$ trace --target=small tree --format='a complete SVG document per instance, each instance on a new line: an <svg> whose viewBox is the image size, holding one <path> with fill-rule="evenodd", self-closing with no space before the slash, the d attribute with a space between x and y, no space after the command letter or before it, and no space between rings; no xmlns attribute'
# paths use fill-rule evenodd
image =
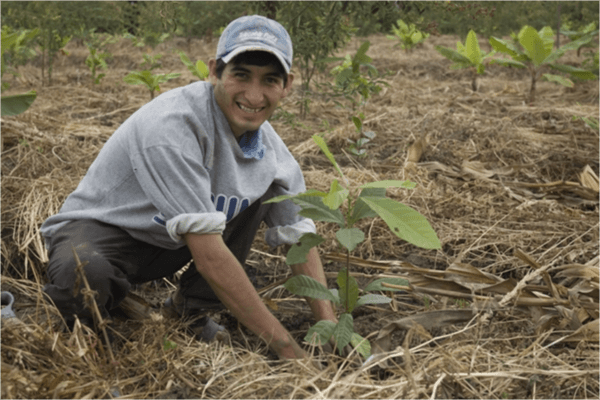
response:
<svg viewBox="0 0 600 400"><path fill-rule="evenodd" d="M445 57L454 62L451 66L452 69L458 69L469 68L472 72L472 84L471 84L473 91L478 91L478 84L477 80L479 75L483 75L485 71L484 61L496 53L494 51L487 54L481 51L476 34L473 30L470 30L465 41L464 46L459 40L456 44L457 49L455 50L440 46L435 46L436 50Z"/></svg>
<svg viewBox="0 0 600 400"><path fill-rule="evenodd" d="M320 283L308 276L298 275L288 280L284 286L294 294L324 300L329 300L342 307L343 311L337 324L326 320L320 321L310 328L304 339L319 344L328 343L332 338L341 354L345 345L352 344L365 359L370 355L370 343L354 331L352 313L357 307L368 304L383 304L391 302L390 298L380 294L366 293L361 296L358 284L350 274L349 256L365 238L363 231L353 226L362 218L381 217L396 236L414 245L428 249L439 249L441 245L437 236L425 217L412 208L386 197L385 192L388 187L414 188L415 184L407 181L381 181L368 183L354 189L335 179L331 183L329 192L309 190L302 194L277 196L266 203L280 202L289 199L301 207L300 215L317 221L334 222L340 227L335 234L336 240L340 246L346 250L346 266L338 273L337 280L339 289L328 289ZM286 262L290 265L306 262L308 253L311 248L325 241L320 235L309 233L302 236L298 244L292 246L287 255ZM382 282L405 286L410 285L406 280L399 278L387 278L373 282L363 289L363 292L380 291L390 291L390 288L382 287ZM322 137L314 134L313 139L324 153L345 183L346 179ZM340 209L345 204L345 211Z"/></svg>
<svg viewBox="0 0 600 400"><path fill-rule="evenodd" d="M398 18L397 22L397 26L392 26L392 31L395 36L390 35L386 36L390 39L395 39L400 42L395 46L399 46L409 53L412 49L424 41L430 35L421 31L413 23L407 24L402 20Z"/></svg>
<svg viewBox="0 0 600 400"><path fill-rule="evenodd" d="M20 114L26 111L31 105L36 98L36 92L33 90L27 93L5 96L1 96L1 113L2 117ZM23 37L23 33L16 32L9 34L1 33L1 51L0 55L1 63L1 71L0 80L6 70L4 55L8 51L14 51L19 44ZM4 89L4 83L1 88Z"/></svg>
<svg viewBox="0 0 600 400"><path fill-rule="evenodd" d="M528 69L531 77L531 84L529 94L529 102L535 102L536 83L543 71L548 67L577 77L581 79L597 79L596 75L586 70L566 65L557 64L556 61L569 50L575 50L592 39L599 31L589 33L577 40L569 43L553 51L554 41L554 33L550 27L544 27L539 32L529 26L524 26L518 35L513 35L513 43L493 37L489 38L491 45L497 51L508 55L513 59L496 59L491 62L502 65ZM558 75L546 73L542 75L548 80L567 86L573 86L573 82Z"/></svg>

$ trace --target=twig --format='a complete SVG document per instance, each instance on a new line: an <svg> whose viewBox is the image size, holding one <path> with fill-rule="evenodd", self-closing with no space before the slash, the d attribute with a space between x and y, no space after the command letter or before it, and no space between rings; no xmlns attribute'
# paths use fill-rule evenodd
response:
<svg viewBox="0 0 600 400"><path fill-rule="evenodd" d="M106 323L104 321L95 299L94 293L91 289L83 268L88 262L81 263L74 246L72 246L72 251L77 265L76 267L76 271L85 287L85 292L81 294L85 297L84 303L88 306L98 322L98 327L101 329L113 366L116 362L105 326Z"/></svg>

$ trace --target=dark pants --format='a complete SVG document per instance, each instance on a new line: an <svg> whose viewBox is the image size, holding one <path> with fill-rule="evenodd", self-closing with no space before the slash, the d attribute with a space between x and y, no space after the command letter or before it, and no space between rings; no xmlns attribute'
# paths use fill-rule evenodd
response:
<svg viewBox="0 0 600 400"><path fill-rule="evenodd" d="M132 285L150 281L170 276L181 269L191 261L192 257L187 246L174 250L168 250L136 240L120 228L93 220L77 220L69 223L54 233L49 242L49 263L47 271L49 282L44 289L67 321L73 320L75 315L84 318L91 318L91 312L85 307L82 294L74 295L74 284L78 281L75 270L76 265L73 254L74 247L81 262L87 262L84 270L91 289L97 292L96 301L104 317L124 299ZM257 231L269 208L259 200L241 213L227 224L223 236L224 242L243 266ZM183 313L193 313L193 309L221 308L222 305L210 287L192 263L180 278L180 289L184 299Z"/></svg>

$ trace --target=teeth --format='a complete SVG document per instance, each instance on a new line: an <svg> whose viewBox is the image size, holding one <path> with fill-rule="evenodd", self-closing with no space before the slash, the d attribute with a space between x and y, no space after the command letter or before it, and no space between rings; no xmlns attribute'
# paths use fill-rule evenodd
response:
<svg viewBox="0 0 600 400"><path fill-rule="evenodd" d="M250 113L257 113L263 109L264 108L260 108L254 109L246 107L241 104L238 103L238 106L244 111Z"/></svg>

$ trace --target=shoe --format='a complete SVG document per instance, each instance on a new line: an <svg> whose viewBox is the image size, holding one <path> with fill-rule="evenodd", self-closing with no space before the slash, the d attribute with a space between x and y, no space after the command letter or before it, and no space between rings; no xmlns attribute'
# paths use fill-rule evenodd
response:
<svg viewBox="0 0 600 400"><path fill-rule="evenodd" d="M191 311L189 310L184 313L184 300L178 289L174 295L168 298L164 303L163 312L165 316L188 319L192 322L187 326L197 339L207 343L215 341L223 341L227 339L229 335L225 328L221 325L217 323L207 315L202 315L207 313L207 309L195 308ZM210 304L208 309L215 309Z"/></svg>

